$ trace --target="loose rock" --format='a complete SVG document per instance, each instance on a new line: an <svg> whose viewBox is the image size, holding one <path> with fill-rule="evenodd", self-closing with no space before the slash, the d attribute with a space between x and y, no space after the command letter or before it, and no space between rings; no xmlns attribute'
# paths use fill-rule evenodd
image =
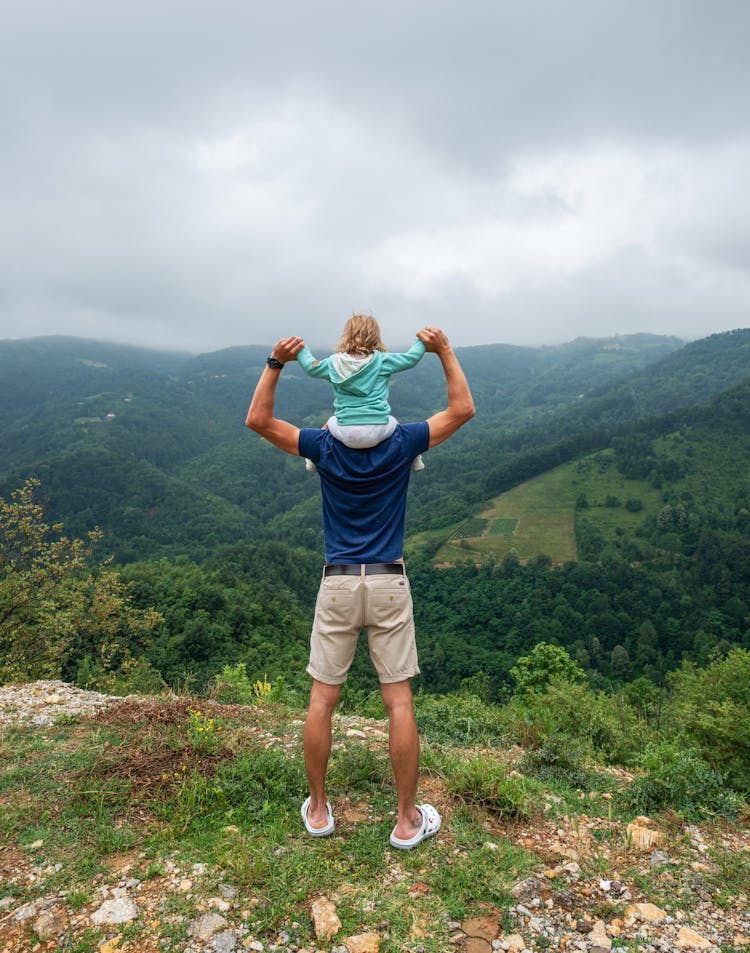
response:
<svg viewBox="0 0 750 953"><path fill-rule="evenodd" d="M675 945L678 949L693 950L709 950L714 944L690 928L684 927L679 930L678 935L675 941Z"/></svg>
<svg viewBox="0 0 750 953"><path fill-rule="evenodd" d="M115 924L128 922L136 919L139 915L139 910L137 904L131 899L127 897L120 897L107 900L91 915L92 922L99 925L106 924Z"/></svg>
<svg viewBox="0 0 750 953"><path fill-rule="evenodd" d="M343 942L349 953L378 953L380 939L377 933L366 933L349 937Z"/></svg>
<svg viewBox="0 0 750 953"><path fill-rule="evenodd" d="M626 926L628 920L632 921L640 919L650 923L658 923L664 920L667 916L666 911L662 910L652 903L637 903L628 907L626 911Z"/></svg>
<svg viewBox="0 0 750 953"><path fill-rule="evenodd" d="M337 934L341 928L341 922L337 915L335 905L326 897L322 897L312 902L311 908L311 915L316 936L320 940L326 940Z"/></svg>
<svg viewBox="0 0 750 953"><path fill-rule="evenodd" d="M511 889L511 893L514 898L522 903L527 903L543 894L544 884L535 878L531 877L518 883Z"/></svg>
<svg viewBox="0 0 750 953"><path fill-rule="evenodd" d="M650 849L663 841L663 834L659 831L645 825L651 823L649 819L644 817L639 817L627 825L626 832L631 843L634 848L640 850L646 850Z"/></svg>
<svg viewBox="0 0 750 953"><path fill-rule="evenodd" d="M227 925L226 919L218 913L207 913L192 923L189 931L192 936L202 940L207 940Z"/></svg>
<svg viewBox="0 0 750 953"><path fill-rule="evenodd" d="M49 910L41 913L34 922L33 929L37 936L42 940L50 940L57 936L64 928L67 919L62 910Z"/></svg>
<svg viewBox="0 0 750 953"><path fill-rule="evenodd" d="M214 935L211 942L211 949L216 953L234 953L237 946L237 936L234 930L226 930Z"/></svg>
<svg viewBox="0 0 750 953"><path fill-rule="evenodd" d="M609 953L613 944L607 933L605 925L603 921L597 920L594 924L589 937L591 944L590 953Z"/></svg>

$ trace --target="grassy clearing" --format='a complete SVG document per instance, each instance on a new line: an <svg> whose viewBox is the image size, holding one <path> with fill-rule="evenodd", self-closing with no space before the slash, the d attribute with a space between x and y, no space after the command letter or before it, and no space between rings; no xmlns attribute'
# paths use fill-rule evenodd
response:
<svg viewBox="0 0 750 953"><path fill-rule="evenodd" d="M574 519L576 491L572 485L568 468L560 467L540 477L525 483L496 498L491 506L477 515L476 522L489 530L488 534L454 539L453 532L436 554L436 562L453 562L475 557L479 562L491 552L501 559L513 548L522 560L543 553L550 555L555 562L563 562L575 558Z"/></svg>
<svg viewBox="0 0 750 953"><path fill-rule="evenodd" d="M574 530L577 512L593 523L606 541L632 536L648 517L657 514L664 505L664 489L654 487L648 479L626 479L617 469L613 451L605 450L558 467L510 490L496 498L488 508L463 521L452 529L419 534L409 540L410 549L440 543L435 558L436 564L452 564L469 560L479 563L490 554L500 559L513 549L522 561L544 553L558 564L576 558ZM710 432L705 426L697 426L651 441L658 459L669 458L679 463L683 476L666 485L671 493L690 495L693 499L734 500L739 484L744 486L750 462L750 447L745 430L739 425L727 426ZM580 496L586 497L586 508L577 511L576 503Z"/></svg>
<svg viewBox="0 0 750 953"><path fill-rule="evenodd" d="M490 507L442 535L443 543L435 557L436 563L453 563L471 558L479 562L490 553L500 560L513 549L522 561L541 554L549 555L556 564L577 558L575 539L576 502L582 494L589 505L582 512L601 532L605 539L612 539L623 534L632 535L648 515L657 512L663 504L661 491L654 488L645 480L626 479L617 471L611 451L604 451L556 468L495 498ZM434 540L437 536L433 533L412 539L413 545ZM638 501L641 509L631 510L626 507L627 501ZM698 481L698 474L693 474L693 481Z"/></svg>
<svg viewBox="0 0 750 953"><path fill-rule="evenodd" d="M136 899L144 912L139 920L117 931L138 950L182 950L190 925L228 883L237 897L225 915L232 927L269 943L283 930L301 947L315 944L309 911L312 900L324 894L335 900L343 937L360 932L379 931L382 953L416 950L439 953L451 948L449 921L485 915L509 932L518 928L510 912L514 883L561 861L556 851L580 849L584 876L596 877L627 869L628 846L616 801L602 799L601 792L614 782L607 773L597 777L598 793L573 787L569 776L542 781L518 770L520 757L500 747L502 724L488 721L491 711L473 698L430 700L419 696L416 703L423 739L419 796L437 805L445 821L440 835L413 852L395 852L387 841L394 822L395 797L382 722L360 721L363 737L350 735L351 717L337 721L329 776L336 835L316 841L305 834L298 812L307 789L300 743L301 713L281 705L221 706L199 700L125 702L93 718L44 728L5 728L0 735L0 895L27 902L63 889L71 924L62 949L95 951L110 931L92 928L88 917L101 903L100 887L134 877L142 882ZM746 858L724 847L711 855L711 875L728 904L748 875ZM631 882L661 898L659 874L634 866ZM23 943L30 936L28 923L13 928ZM678 836L669 846L670 854L683 850ZM186 877L192 884L186 892L179 887Z"/></svg>
<svg viewBox="0 0 750 953"><path fill-rule="evenodd" d="M468 780L457 767L449 785L451 758L448 749L434 750L423 779L446 817L457 814L451 833L416 852L395 856L388 843L396 802L385 740L378 728L373 738L351 740L342 729L335 732L329 781L337 820L337 835L318 842L305 835L298 812L307 788L299 740L300 714L278 706L244 708L183 701L171 703L124 703L90 720L60 724L47 729L7 728L1 733L0 812L0 876L9 881L12 869L46 869L44 876L0 893L26 900L64 889L69 913L85 919L101 902L96 885L116 883L119 858L132 857L127 874L143 881L142 891L162 890L157 928L141 920L120 931L134 943L152 942L155 930L164 949L182 949L190 920L198 916L220 881L230 882L239 894L243 921L253 935L271 938L297 921L300 944L314 942L308 912L311 899L324 894L335 897L344 936L387 923L382 950L403 950L416 941L433 953L448 947L447 922L487 901L507 907L515 870L534 867L533 856L506 843L502 853L512 860L476 874L486 836L481 816L470 812L480 808L482 766L474 763ZM198 861L212 872L195 895L176 892L175 882ZM87 928L70 935L68 950L97 949L106 931ZM502 811L497 777L487 782L493 815Z"/></svg>

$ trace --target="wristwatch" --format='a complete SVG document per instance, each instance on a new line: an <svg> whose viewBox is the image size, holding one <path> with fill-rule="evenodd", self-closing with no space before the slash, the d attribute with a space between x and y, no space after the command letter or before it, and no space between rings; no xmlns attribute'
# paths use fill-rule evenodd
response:
<svg viewBox="0 0 750 953"><path fill-rule="evenodd" d="M269 367L276 370L280 370L283 368L284 364L272 356L269 356L266 362Z"/></svg>

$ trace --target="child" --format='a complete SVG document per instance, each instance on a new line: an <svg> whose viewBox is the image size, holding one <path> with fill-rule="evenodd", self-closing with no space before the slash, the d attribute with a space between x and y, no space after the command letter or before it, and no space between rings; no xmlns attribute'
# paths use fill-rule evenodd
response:
<svg viewBox="0 0 750 953"><path fill-rule="evenodd" d="M354 315L346 323L335 354L318 362L306 346L297 354L297 361L309 376L327 379L332 383L334 392L334 416L330 417L326 425L333 437L351 448L360 449L372 447L391 436L397 425L397 420L391 415L388 397L390 375L414 367L425 353L425 345L417 339L407 353L387 353L381 339L378 323L372 316ZM423 470L424 464L420 454L411 465L414 470ZM309 471L315 471L315 465L308 460L306 466Z"/></svg>

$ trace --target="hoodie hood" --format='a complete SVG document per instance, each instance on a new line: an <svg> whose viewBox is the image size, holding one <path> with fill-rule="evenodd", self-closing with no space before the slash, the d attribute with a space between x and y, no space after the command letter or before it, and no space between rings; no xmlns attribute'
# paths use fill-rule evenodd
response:
<svg viewBox="0 0 750 953"><path fill-rule="evenodd" d="M356 396L366 396L371 391L372 383L370 374L364 373L371 365L375 357L375 353L363 358L357 357L344 353L337 353L331 356L332 372L331 377L333 383L348 392Z"/></svg>

